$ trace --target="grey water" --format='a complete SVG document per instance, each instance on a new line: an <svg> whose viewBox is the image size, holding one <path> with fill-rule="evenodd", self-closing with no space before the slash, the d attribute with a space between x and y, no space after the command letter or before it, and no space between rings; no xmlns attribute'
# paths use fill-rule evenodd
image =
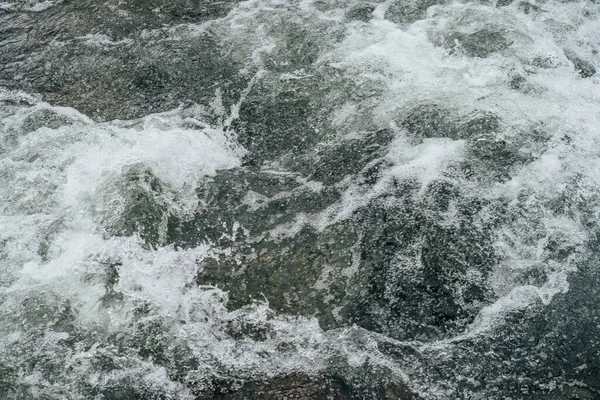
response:
<svg viewBox="0 0 600 400"><path fill-rule="evenodd" d="M600 3L589 0L372 0L173 0L11 0L0 3L0 400L400 399L600 399L600 74Z"/></svg>

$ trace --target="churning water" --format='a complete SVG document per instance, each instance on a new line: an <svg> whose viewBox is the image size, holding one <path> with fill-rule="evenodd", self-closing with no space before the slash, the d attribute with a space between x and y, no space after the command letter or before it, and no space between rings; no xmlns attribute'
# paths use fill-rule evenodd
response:
<svg viewBox="0 0 600 400"><path fill-rule="evenodd" d="M75 0L53 1L10 0L0 4L0 399L29 399L600 399L600 73L600 5L597 1L497 0L476 2L435 0L226 0Z"/></svg>

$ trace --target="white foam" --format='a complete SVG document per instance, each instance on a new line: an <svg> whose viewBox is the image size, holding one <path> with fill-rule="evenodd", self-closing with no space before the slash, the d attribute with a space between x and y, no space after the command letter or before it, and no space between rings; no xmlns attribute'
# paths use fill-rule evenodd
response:
<svg viewBox="0 0 600 400"><path fill-rule="evenodd" d="M123 39L119 41L114 41L106 35L100 34L89 34L84 36L75 38L78 40L82 40L87 44L91 46L101 47L106 46L125 46L133 44L133 39Z"/></svg>
<svg viewBox="0 0 600 400"><path fill-rule="evenodd" d="M600 45L597 33L599 6L587 3L546 1L541 12L522 13L516 5L500 8L456 2L429 8L427 19L401 27L383 19L389 1L378 4L371 22L344 24L341 10L320 13L310 1L295 2L253 0L241 3L226 19L199 25L187 24L142 34L140 39L170 40L201 37L210 25L236 60L249 60L248 74L260 70L279 40L269 27L295 21L316 30L330 23L343 38L326 35L318 62L352 78L361 89L377 92L374 99L355 99L340 105L331 119L334 125L351 131L353 115L372 108L374 124L385 129L400 112L421 103L440 103L462 116L476 110L492 110L502 119L504 139L515 145L534 148L537 159L514 167L507 182L458 182L468 194L510 204L528 215L496 230L493 243L502 259L487 280L497 299L483 309L464 334L421 347L443 351L463 339L488 334L510 312L524 307L549 305L557 294L569 292L568 278L581 260L590 232L584 225L586 215L554 213L548 205L562 195L589 206L591 219L598 218L600 116L597 110L600 88L598 77L582 79L562 50L572 48L598 67L600 59L593 49ZM46 105L35 96L0 89L0 100L18 104L1 120L2 134L16 136L16 145L0 158L0 242L2 246L0 294L13 300L2 304L3 316L19 310L19 300L43 294L69 300L77 314L78 328L107 336L131 329L131 313L141 301L152 305L152 317L162 317L176 341L186 342L200 360L210 360L197 371L199 378L212 367L213 359L238 371L251 370L272 375L300 368L322 368L328 361L323 351L344 353L350 364L380 363L402 374L397 362L377 353L371 341L361 348L356 336L380 337L356 328L323 333L315 319L273 315L266 302L228 313L227 294L216 288L194 286L199 263L211 251L206 245L180 252L168 247L148 251L138 237L105 239L89 207L106 186L131 164L144 164L177 195L173 200L183 213L193 208L197 183L219 169L238 166L243 152L221 131L198 119L199 130L190 129L176 111L127 122L95 123L74 110ZM413 180L425 188L430 182L444 177L450 166L467 158L466 142L445 138L427 139L418 144L408 140L406 133L394 125L396 137L385 160L391 164L374 186L366 187L348 179L339 184L343 199L318 216L299 214L290 226L279 227L282 234L292 235L308 223L320 229L351 216L355 210L388 191L395 180ZM455 32L469 34L485 27L504 31L512 45L485 58L468 57L457 48L442 47L437 40ZM29 114L47 108L67 117L73 124L56 129L42 128L25 134L18 133ZM235 340L223 333L223 326L237 318L268 327L269 337L265 341ZM106 262L119 259L119 280L113 289L124 296L122 308L107 306L101 300L106 294ZM164 370L139 360L134 363L148 381L171 386ZM563 262L547 259L547 243L560 239L574 250ZM427 389L431 398L457 397L444 383L434 382ZM101 35L89 35L79 38L94 46L128 45ZM546 275L542 282L520 282L522 272L538 269ZM525 77L528 90L514 90L508 83L512 72ZM107 350L98 345L69 359L75 363ZM548 139L541 145L529 143L533 127L541 127ZM22 332L12 332L7 342L0 341L0 352L24 338ZM45 335L45 347L66 339L64 331ZM286 358L277 354L277 345L292 342L296 349ZM282 81L303 79L310 73L300 69L281 76ZM536 65L536 58L552 59L545 68ZM246 196L247 203L259 207L258 196ZM43 379L34 373L24 378L35 384ZM224 116L227 112L217 100L212 106ZM236 117L240 102L231 111L227 124ZM93 369L82 361L81 375ZM0 9L10 9L14 3L0 3ZM182 388L173 387L172 391L187 397ZM90 376L90 381L102 382L103 376ZM39 248L48 241L46 255ZM267 76L259 71L256 81Z"/></svg>
<svg viewBox="0 0 600 400"><path fill-rule="evenodd" d="M45 337L46 347L76 367L71 383L76 386L77 376L87 375L95 369L90 363L98 356L115 357L110 348L105 348L104 338L114 335L132 335L132 314L139 304L148 304L152 313L147 318L160 318L164 326L174 332L171 340L188 345L193 353L201 359L215 360L239 369L254 369L273 375L308 364L320 369L325 361L318 357L322 333L316 320L292 317L273 318L266 303L230 314L227 309L227 294L213 287L198 287L195 283L200 261L209 254L209 246L201 246L183 251L168 247L149 251L138 236L106 238L98 227L90 203L96 201L108 182L115 179L129 165L142 164L151 169L158 179L178 194L177 203L185 209L187 195L191 207L197 203L194 190L200 181L217 170L239 165L243 150L230 141L221 130L207 127L200 131L186 128L178 110L129 122L95 123L71 110L54 108L45 103L24 107L4 121L5 133L17 131L27 116L44 107L72 117L73 124L51 129L45 127L19 136L16 147L0 160L3 182L0 192L2 208L0 239L5 242L0 279L0 297L11 299L0 306L1 315L24 313L23 305L32 295L46 297L48 302L68 302L76 315L75 325L79 331L96 337L99 342L95 350L69 355L60 352L61 341L68 339L69 332L48 333ZM129 368L110 376L91 376L100 386L137 373L146 386L172 392L178 398L189 398L188 388L167 378L164 368L139 359L128 358ZM268 327L273 333L270 339L262 343L234 340L223 333L223 325L237 317ZM288 359L277 359L275 350L281 341L296 343L298 351ZM105 297L111 290L123 297L118 306L113 306ZM108 287L107 280L111 272L108 268L116 268L119 281ZM22 378L32 384L42 382L42 377L34 372ZM217 364L202 365L199 379L204 379ZM12 331L10 338L21 346L29 339ZM0 340L0 354L10 358L9 343ZM40 255L40 245L48 241L46 258ZM46 393L53 393L51 388L45 388Z"/></svg>

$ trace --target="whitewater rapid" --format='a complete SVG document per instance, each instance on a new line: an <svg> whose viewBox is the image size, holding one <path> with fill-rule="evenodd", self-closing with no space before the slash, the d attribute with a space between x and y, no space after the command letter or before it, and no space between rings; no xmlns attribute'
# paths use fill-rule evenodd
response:
<svg viewBox="0 0 600 400"><path fill-rule="evenodd" d="M600 75L600 4L584 1L507 2L252 0L166 8L158 2L143 6L109 1L99 4L60 2L0 2L0 58L0 352L0 397L8 399L164 399L243 398L262 382L296 374L333 379L347 398L499 399L516 398L599 398L600 392L599 258L600 206Z"/></svg>

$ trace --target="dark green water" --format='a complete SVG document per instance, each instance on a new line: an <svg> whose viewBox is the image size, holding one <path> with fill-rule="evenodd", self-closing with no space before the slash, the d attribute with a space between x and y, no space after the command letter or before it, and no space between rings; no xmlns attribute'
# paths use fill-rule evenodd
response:
<svg viewBox="0 0 600 400"><path fill-rule="evenodd" d="M600 195L600 80L595 70L600 63L600 5L583 1L448 2L431 0L371 1L70 1L37 3L23 0L0 5L0 399L20 399L600 399Z"/></svg>

